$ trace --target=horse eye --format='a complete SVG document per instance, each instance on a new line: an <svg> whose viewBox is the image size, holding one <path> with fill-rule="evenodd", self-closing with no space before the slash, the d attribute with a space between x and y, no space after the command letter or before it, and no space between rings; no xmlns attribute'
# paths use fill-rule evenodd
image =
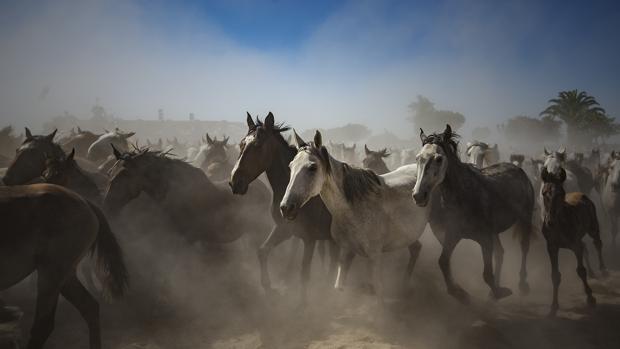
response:
<svg viewBox="0 0 620 349"><path fill-rule="evenodd" d="M436 160L438 164L441 164L443 159L442 157L438 157Z"/></svg>
<svg viewBox="0 0 620 349"><path fill-rule="evenodd" d="M308 166L308 170L313 172L317 170L317 165L315 164L311 164Z"/></svg>

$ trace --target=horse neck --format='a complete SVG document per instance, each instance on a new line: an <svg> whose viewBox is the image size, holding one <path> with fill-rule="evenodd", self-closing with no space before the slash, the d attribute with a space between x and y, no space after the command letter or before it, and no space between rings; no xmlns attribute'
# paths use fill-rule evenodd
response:
<svg viewBox="0 0 620 349"><path fill-rule="evenodd" d="M83 172L77 163L74 163L71 169L69 174L72 188L73 186L79 191L84 191L85 194L93 196L99 196L100 194L99 190L96 184L87 176Z"/></svg>
<svg viewBox="0 0 620 349"><path fill-rule="evenodd" d="M471 187L470 183L475 180L478 175L472 167L471 164L464 163L459 160L456 154L447 156L449 162L447 168L445 177L440 186L439 185L443 198L449 201L456 200L460 201L472 194L465 189Z"/></svg>
<svg viewBox="0 0 620 349"><path fill-rule="evenodd" d="M265 172L273 192L273 201L279 203L282 199L285 193L290 177L290 170L288 166L295 156L297 150L283 143L277 142L278 144L271 162Z"/></svg>
<svg viewBox="0 0 620 349"><path fill-rule="evenodd" d="M343 180L345 163L338 161L329 154L329 160L330 172L326 174L323 186L320 193L321 198L332 215L336 215L344 209L348 208L349 206L345 197L342 186Z"/></svg>

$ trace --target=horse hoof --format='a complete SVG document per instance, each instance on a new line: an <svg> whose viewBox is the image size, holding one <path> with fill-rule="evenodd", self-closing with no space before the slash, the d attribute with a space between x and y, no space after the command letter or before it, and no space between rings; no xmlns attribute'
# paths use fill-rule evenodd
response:
<svg viewBox="0 0 620 349"><path fill-rule="evenodd" d="M588 306L592 308L596 306L596 300L593 296L589 296L587 300Z"/></svg>
<svg viewBox="0 0 620 349"><path fill-rule="evenodd" d="M466 291L459 287L450 289L448 293L455 298L462 304L465 305L469 305L470 303L470 297L468 293Z"/></svg>
<svg viewBox="0 0 620 349"><path fill-rule="evenodd" d="M508 288L504 287L498 287L495 292L494 296L496 300L498 300L509 296L512 295L512 291Z"/></svg>
<svg viewBox="0 0 620 349"><path fill-rule="evenodd" d="M521 295L524 296L528 295L530 292L530 288L529 283L525 282L520 282L519 285L519 290Z"/></svg>

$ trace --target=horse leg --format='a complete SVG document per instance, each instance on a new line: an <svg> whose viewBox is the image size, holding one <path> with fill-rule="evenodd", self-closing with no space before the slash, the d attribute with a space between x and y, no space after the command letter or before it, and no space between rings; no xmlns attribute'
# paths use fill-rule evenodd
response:
<svg viewBox="0 0 620 349"><path fill-rule="evenodd" d="M325 240L319 240L321 241L317 241L316 245L317 251L319 255L319 258L321 262L321 267L323 268L325 267L326 247Z"/></svg>
<svg viewBox="0 0 620 349"><path fill-rule="evenodd" d="M583 247L583 256L585 264L587 271L588 276L592 278L595 277L595 274L590 262L589 253L587 246L586 246L584 242Z"/></svg>
<svg viewBox="0 0 620 349"><path fill-rule="evenodd" d="M31 330L31 337L28 343L27 349L41 349L54 328L55 313L60 292L63 276L59 269L51 268L39 268L37 275L37 293L36 308L34 320Z"/></svg>
<svg viewBox="0 0 620 349"><path fill-rule="evenodd" d="M448 293L463 304L469 304L469 294L457 284L454 282L451 271L450 259L453 252L460 239L447 234L443 245L442 252L439 258L439 265L443 275L447 288Z"/></svg>
<svg viewBox="0 0 620 349"><path fill-rule="evenodd" d="M559 270L558 260L558 256L559 248L547 242L547 249L549 256L551 264L552 274L551 276L553 285L553 299L549 315L551 316L555 316L559 307L558 300L558 291L561 280L561 274Z"/></svg>
<svg viewBox="0 0 620 349"><path fill-rule="evenodd" d="M493 242L494 246L493 250L493 254L495 265L495 281L496 287L499 287L500 283L501 274L503 266L504 253L504 249L500 239L499 235L495 235L493 238Z"/></svg>
<svg viewBox="0 0 620 349"><path fill-rule="evenodd" d="M615 215L611 214L610 213L611 219L611 229L612 247L614 251L616 247L616 239L618 231L618 219Z"/></svg>
<svg viewBox="0 0 620 349"><path fill-rule="evenodd" d="M576 245L573 249L572 249L576 257L577 261L577 270L576 268L577 273L581 279L584 287L584 290L587 296L587 302L590 307L594 307L596 304L596 299L593 297L591 288L589 286L587 279L587 273L586 269L583 264L583 255L584 243L580 241Z"/></svg>
<svg viewBox="0 0 620 349"><path fill-rule="evenodd" d="M415 242L408 246L409 253L410 255L406 271L404 277L403 283L403 287L405 290L410 279L421 249L423 245L419 241L415 241Z"/></svg>
<svg viewBox="0 0 620 349"><path fill-rule="evenodd" d="M481 246L484 267L483 270L483 278L492 291L494 299L498 300L502 298L506 297L512 294L512 292L509 288L500 287L496 281L493 272L493 249L494 239L498 236L481 239L479 242Z"/></svg>
<svg viewBox="0 0 620 349"><path fill-rule="evenodd" d="M335 284L335 288L342 291L348 275L348 273L354 257L354 253L351 251L341 247L339 254L339 264L337 270L337 272Z"/></svg>
<svg viewBox="0 0 620 349"><path fill-rule="evenodd" d="M79 312L88 325L89 331L89 335L90 349L101 349L101 332L99 318L99 304L83 285L81 283L75 275L66 281L61 290L61 293L65 299L71 303Z"/></svg>
<svg viewBox="0 0 620 349"><path fill-rule="evenodd" d="M329 282L333 282L335 277L335 273L338 265L339 252L339 248L337 244L332 240L328 240L327 243L329 244L330 262L328 274L328 278Z"/></svg>
<svg viewBox="0 0 620 349"><path fill-rule="evenodd" d="M518 224L517 229L521 230L520 234L521 238L520 242L520 246L522 254L521 259L520 274L519 289L521 295L527 295L530 291L530 287L527 281L527 259L530 247L530 237L532 233L533 228L531 222L527 221L527 222Z"/></svg>
<svg viewBox="0 0 620 349"><path fill-rule="evenodd" d="M302 261L301 274L301 305L305 306L307 298L307 285L309 280L311 268L311 264L316 243L316 240L312 239L304 239L304 248Z"/></svg>
<svg viewBox="0 0 620 349"><path fill-rule="evenodd" d="M595 231L588 234L592 237L594 246L595 246L597 252L599 264L599 269L601 273L602 277L608 277L609 273L604 262L603 256L602 253L602 242L600 237L600 233L597 231Z"/></svg>
<svg viewBox="0 0 620 349"><path fill-rule="evenodd" d="M368 262L370 278L376 295L379 306L384 307L383 287L381 275L382 254L380 250L379 252L370 256Z"/></svg>
<svg viewBox="0 0 620 349"><path fill-rule="evenodd" d="M258 256L261 272L261 284L266 293L270 294L274 292L271 286L271 283L268 266L268 258L272 249L290 237L291 235L287 229L279 225L276 225L267 238L259 248L258 251Z"/></svg>

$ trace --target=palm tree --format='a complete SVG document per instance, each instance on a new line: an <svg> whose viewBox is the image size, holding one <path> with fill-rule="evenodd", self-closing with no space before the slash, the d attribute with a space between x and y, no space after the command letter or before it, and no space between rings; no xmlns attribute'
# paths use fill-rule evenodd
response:
<svg viewBox="0 0 620 349"><path fill-rule="evenodd" d="M601 107L594 97L589 95L585 91L571 90L569 91L563 91L558 94L558 98L550 99L549 102L551 105L541 112L540 116L554 120L558 118L566 124L567 128L567 138L568 142L574 142L578 140L577 137L584 134L590 127L590 120L606 117L605 110Z"/></svg>

